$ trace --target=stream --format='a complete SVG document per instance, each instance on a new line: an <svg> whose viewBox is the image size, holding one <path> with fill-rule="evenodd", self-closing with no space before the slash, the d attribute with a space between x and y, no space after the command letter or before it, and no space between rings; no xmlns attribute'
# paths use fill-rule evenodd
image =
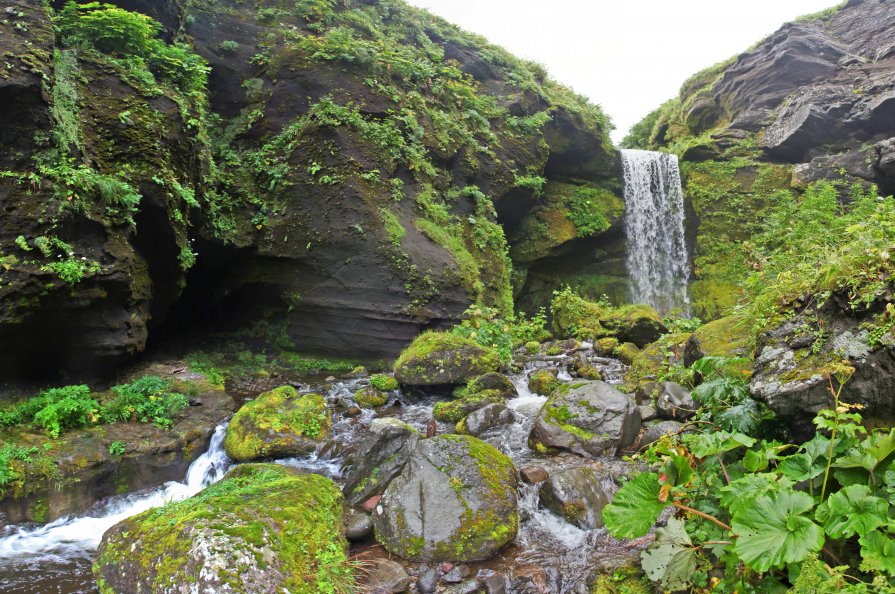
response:
<svg viewBox="0 0 895 594"><path fill-rule="evenodd" d="M123 519L157 506L191 496L221 478L232 464L222 448L227 424L215 428L208 450L192 463L183 482L169 482L157 488L103 500L81 515L60 518L46 525L17 525L0 529L0 594L96 594L90 567L104 531ZM581 530L538 506L538 486L520 483L519 504L522 521L517 539L494 559L473 566L481 572L496 571L508 576L513 583L524 583L530 574L543 591L559 594L575 593L595 564L615 557L630 556L630 548L609 536L604 529ZM599 471L608 492L615 492L613 477L623 472L628 463L614 457L589 460L571 455L548 457L533 452L526 443L533 420L547 398L528 391L528 375L534 370L547 367L558 368L560 380L573 380L566 370L569 355L553 357L540 356L528 358L520 372L510 375L519 395L506 403L515 416L515 423L495 428L479 436L508 455L519 468L533 463L550 470L592 463ZM310 457L281 459L276 462L328 476L339 483L341 460L375 416L394 416L424 433L438 396L424 395L405 398L396 390L389 405L378 411L365 408L360 416L351 418L336 413L330 439ZM365 378L333 381L326 391L328 404L335 408L351 403L354 392L369 383ZM595 357L586 343L582 350L608 383L620 384L627 368L617 360ZM439 423L438 434L452 430L451 424Z"/></svg>

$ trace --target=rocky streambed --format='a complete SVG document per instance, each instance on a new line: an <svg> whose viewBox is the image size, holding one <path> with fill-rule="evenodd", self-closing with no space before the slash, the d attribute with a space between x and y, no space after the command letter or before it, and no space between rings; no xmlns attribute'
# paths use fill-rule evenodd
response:
<svg viewBox="0 0 895 594"><path fill-rule="evenodd" d="M590 344L568 344L556 355L517 353L515 371L505 376L502 397L478 404L467 395L458 399L439 389L425 387L384 390L385 402L373 409L363 394L374 391L370 377L360 373L314 385L295 383L298 393L321 393L331 426L314 449L305 446L297 456L274 454L276 464L329 477L344 490L351 559L359 560L365 580L418 592L587 592L592 576L636 563L647 542L619 542L602 529L601 511L633 466L616 455L636 448L643 435L642 418L651 419L655 413L609 387L621 383L628 368L618 359L597 356ZM91 593L97 590L90 570L102 533L123 519L153 507L188 497L221 478L235 462L224 453L225 425L219 425L208 450L191 465L185 479L152 489L106 498L79 515L64 517L45 525L13 524L0 530L0 593L50 592ZM477 522L491 522L485 531L479 523L465 532L453 524L465 508ZM460 429L444 403L470 406ZM499 382L498 374L485 374L481 382ZM372 524L385 548L373 538ZM500 474L504 459L510 474ZM579 376L600 377L605 381L586 380ZM557 426L566 428L551 435L549 429ZM458 428L476 438L457 435ZM426 521L407 527L423 515ZM473 534L485 534L484 540L474 540ZM441 477L431 467L445 471Z"/></svg>

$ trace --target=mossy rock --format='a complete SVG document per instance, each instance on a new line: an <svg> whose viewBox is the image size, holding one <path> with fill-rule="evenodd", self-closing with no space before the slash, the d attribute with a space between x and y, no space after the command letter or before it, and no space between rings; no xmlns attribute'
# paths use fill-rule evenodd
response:
<svg viewBox="0 0 895 594"><path fill-rule="evenodd" d="M260 459L303 455L314 451L322 440L328 436L332 421L323 397L318 394L299 395L292 386L284 386L262 394L254 400L247 403L236 413L228 426L224 444L227 455L235 461L244 462Z"/></svg>
<svg viewBox="0 0 895 594"><path fill-rule="evenodd" d="M504 374L498 373L489 373L476 377L469 381L465 386L458 388L453 391L453 396L457 398L461 398L487 390L495 390L499 391L504 399L508 399L517 396L517 390L510 377Z"/></svg>
<svg viewBox="0 0 895 594"><path fill-rule="evenodd" d="M633 359L630 370L626 376L626 383L632 391L645 382L655 381L668 372L671 366L682 366L684 362L684 353L687 342L691 335L687 333L675 333L665 335L655 342L642 349Z"/></svg>
<svg viewBox="0 0 895 594"><path fill-rule="evenodd" d="M428 331L418 336L402 353L394 365L395 377L401 384L415 386L458 384L476 376L499 370L502 366L498 353L492 349L483 347L470 340L445 332Z"/></svg>
<svg viewBox="0 0 895 594"><path fill-rule="evenodd" d="M625 364L630 366L637 357L641 350L636 344L630 342L626 342L619 345L615 350L615 356Z"/></svg>
<svg viewBox="0 0 895 594"><path fill-rule="evenodd" d="M751 358L751 334L746 322L738 317L729 316L708 323L699 328L688 338L684 352L684 364L688 366L704 356L717 356Z"/></svg>
<svg viewBox="0 0 895 594"><path fill-rule="evenodd" d="M579 364L576 368L577 376L582 379L589 380L602 380L602 374L598 368L589 364Z"/></svg>
<svg viewBox="0 0 895 594"><path fill-rule="evenodd" d="M611 574L603 573L592 575L588 581L590 594L652 594L656 591L655 586L639 569L629 567L619 569Z"/></svg>
<svg viewBox="0 0 895 594"><path fill-rule="evenodd" d="M392 376L385 374L373 374L369 379L371 387L384 392L394 391L399 389L399 382Z"/></svg>
<svg viewBox="0 0 895 594"><path fill-rule="evenodd" d="M488 559L516 537L519 525L516 470L511 460L494 447L473 437L456 435L442 435L421 441L398 477L391 481L373 515L376 539L391 553L408 560L420 562L468 562Z"/></svg>
<svg viewBox="0 0 895 594"><path fill-rule="evenodd" d="M605 357L614 355L616 350L620 344L619 340L614 337L605 337L597 340L594 344L594 350L597 355Z"/></svg>
<svg viewBox="0 0 895 594"><path fill-rule="evenodd" d="M355 393L354 398L355 402L360 406L364 408L374 408L383 406L388 403L388 394L372 386L368 386L361 389Z"/></svg>
<svg viewBox="0 0 895 594"><path fill-rule="evenodd" d="M727 281L705 279L692 282L689 287L692 314L704 320L716 320L728 313L737 303L743 292L739 285Z"/></svg>
<svg viewBox="0 0 895 594"><path fill-rule="evenodd" d="M129 594L135 592L151 592L161 594L180 594L187 583L196 592L244 592L271 594L287 591L306 594L337 590L353 583L352 567L347 560L347 542L342 535L343 499L338 487L329 479L316 474L300 475L295 469L273 464L237 466L222 480L189 499L144 512L116 524L103 536L93 570L101 594Z"/></svg>
<svg viewBox="0 0 895 594"><path fill-rule="evenodd" d="M591 338L614 337L623 342L632 342L641 348L657 339L667 331L658 313L650 305L634 304L617 307L611 307L588 301L569 291L563 291L554 298L551 305L552 323L557 336L566 337L580 337Z"/></svg>
<svg viewBox="0 0 895 594"><path fill-rule="evenodd" d="M505 402L505 396L500 390L492 389L490 390L485 390L450 401L443 401L436 403L433 412L433 416L438 420L444 422L457 423L467 415L490 404Z"/></svg>
<svg viewBox="0 0 895 594"><path fill-rule="evenodd" d="M541 346L539 342L535 341L530 341L524 344L525 351L529 354L536 354L540 352L540 348Z"/></svg>
<svg viewBox="0 0 895 594"><path fill-rule="evenodd" d="M528 384L529 390L537 394L548 396L562 384L558 378L558 372L554 369L540 369L531 373L529 377Z"/></svg>

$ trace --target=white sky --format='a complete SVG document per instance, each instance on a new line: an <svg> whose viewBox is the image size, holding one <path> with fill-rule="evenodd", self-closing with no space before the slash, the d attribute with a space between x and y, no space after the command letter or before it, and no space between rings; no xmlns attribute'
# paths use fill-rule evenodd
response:
<svg viewBox="0 0 895 594"><path fill-rule="evenodd" d="M482 35L519 56L545 64L553 77L602 106L617 126L612 137L618 142L633 124L665 101L677 95L681 83L699 70L742 52L795 17L819 11L837 4L837 0L408 0L410 4L425 8L465 29Z"/></svg>

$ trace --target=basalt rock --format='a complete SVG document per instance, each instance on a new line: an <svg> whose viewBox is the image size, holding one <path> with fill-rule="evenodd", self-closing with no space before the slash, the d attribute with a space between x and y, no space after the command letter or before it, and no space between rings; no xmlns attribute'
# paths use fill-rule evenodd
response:
<svg viewBox="0 0 895 594"><path fill-rule="evenodd" d="M395 378L404 385L425 386L462 383L473 377L495 371L502 366L495 350L479 346L473 341L448 333L426 332L415 339L401 354L394 366Z"/></svg>
<svg viewBox="0 0 895 594"><path fill-rule="evenodd" d="M382 494L391 480L401 472L410 455L415 449L421 437L412 427L396 419L387 417L373 420L357 445L346 457L342 471L345 478L344 490L346 501L351 505L359 505L373 497Z"/></svg>

